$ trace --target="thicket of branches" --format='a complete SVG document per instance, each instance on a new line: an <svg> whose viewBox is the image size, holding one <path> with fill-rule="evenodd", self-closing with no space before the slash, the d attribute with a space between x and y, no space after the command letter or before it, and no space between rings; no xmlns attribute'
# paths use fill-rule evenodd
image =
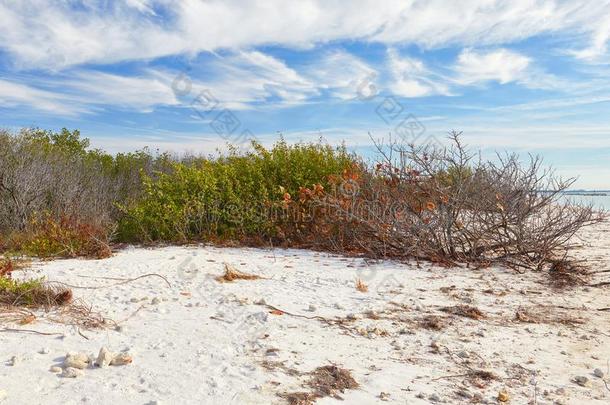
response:
<svg viewBox="0 0 610 405"><path fill-rule="evenodd" d="M372 168L360 164L345 173L338 187L322 195L316 195L309 190L296 209L308 214L312 224L311 234L300 232L302 240L324 249L361 252L373 257L419 258L447 264L461 262L481 266L498 263L520 268L538 269L563 263L573 245L573 235L582 228L602 221L605 215L589 206L576 205L566 200L563 194L573 183L574 179L563 180L542 165L542 158L531 156L525 163L515 154L498 155L494 160L484 160L461 143L460 134L454 132L450 135L451 147L437 148L426 145L376 144L381 160ZM314 240L310 235L325 235Z"/></svg>
<svg viewBox="0 0 610 405"><path fill-rule="evenodd" d="M36 129L23 129L18 134L0 130L0 248L23 248L33 254L70 256L107 254L107 246L114 226L120 214L116 203L137 199L142 190L141 171L151 172L155 166L155 160L147 151L112 156L102 151L89 149L89 141L80 137L80 132L65 130L55 132Z"/></svg>

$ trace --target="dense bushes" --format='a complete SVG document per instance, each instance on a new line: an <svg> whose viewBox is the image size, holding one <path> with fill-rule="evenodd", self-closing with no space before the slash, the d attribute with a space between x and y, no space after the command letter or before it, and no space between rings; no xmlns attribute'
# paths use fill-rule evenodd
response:
<svg viewBox="0 0 610 405"><path fill-rule="evenodd" d="M326 185L330 175L340 173L352 164L353 157L343 148L334 148L321 143L288 145L282 139L269 150L255 143L252 152L242 155L233 149L214 158L188 157L182 159L165 154L154 156L146 150L113 156L99 150L90 150L88 140L81 138L78 131L63 130L58 133L34 129L26 129L17 134L0 131L0 249L10 249L37 256L85 256L102 257L109 254L108 242L149 242L156 241L183 242L197 240L253 239L265 240L277 233L283 212L282 200L298 193L300 186Z"/></svg>
<svg viewBox="0 0 610 405"><path fill-rule="evenodd" d="M90 150L88 140L81 138L78 131L71 132L65 129L57 133L34 129L26 129L17 134L0 131L0 248L22 250L42 256L102 255L108 251L107 243L120 213L116 205L117 201L125 202L138 199L142 189L141 172L152 172L167 165L168 156L154 157L146 151L112 156L99 150Z"/></svg>
<svg viewBox="0 0 610 405"><path fill-rule="evenodd" d="M162 240L169 241L208 240L250 237L264 240L276 234L284 213L282 201L298 193L300 186L327 185L330 177L350 167L353 159L344 148L334 148L321 144L298 144L289 146L281 139L269 151L259 144L254 144L254 151L241 156L234 150L213 160L198 160L190 165L178 162L173 163L171 171L159 175L154 179L149 176L144 177L144 194L137 203L123 207L126 216L120 222L119 233L121 239L133 241L149 241Z"/></svg>
<svg viewBox="0 0 610 405"><path fill-rule="evenodd" d="M525 164L515 155L500 156L493 161L483 161L461 144L457 133L452 136L453 145L445 150L413 145L378 145L379 162L369 167L342 147L334 148L322 143L287 145L282 139L269 149L255 143L252 151L244 154L232 149L213 158L191 157L181 159L164 154L153 156L147 150L114 156L88 148L88 141L76 131L51 132L27 129L18 134L0 133L0 247L38 256L84 256L103 257L110 254L109 242L143 242L236 241L240 243L269 243L401 259L418 258L449 264L465 262L480 266L495 262L517 267L538 268L552 266L565 258L571 247L571 237L581 228L604 219L590 207L572 206L561 201L561 195L572 183L543 170L538 157Z"/></svg>

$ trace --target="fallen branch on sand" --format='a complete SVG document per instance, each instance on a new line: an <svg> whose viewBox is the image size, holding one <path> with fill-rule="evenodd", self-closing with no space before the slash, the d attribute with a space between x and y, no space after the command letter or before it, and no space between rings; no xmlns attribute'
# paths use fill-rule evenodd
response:
<svg viewBox="0 0 610 405"><path fill-rule="evenodd" d="M309 316L291 313L281 309L269 304L263 303L256 304L266 307L275 313L279 313L294 317L312 320L318 320L327 325L332 326L337 326L342 329L346 331L351 335L354 335L352 329L344 325L343 324L341 319L331 319L320 316Z"/></svg>
<svg viewBox="0 0 610 405"><path fill-rule="evenodd" d="M1 328L3 329L0 329L0 332L4 332L25 333L31 333L35 334L48 336L59 335L64 335L61 333L54 333L42 332L34 330L26 329Z"/></svg>
<svg viewBox="0 0 610 405"><path fill-rule="evenodd" d="M171 285L167 278L159 274L155 273L150 273L133 278L125 279L120 278L98 277L99 278L113 279L117 280L121 280L121 282L100 286L83 286L71 285L66 283L54 281L53 283L61 285L66 287L78 289L100 289L112 287L127 284L144 278L151 277L158 277L162 279L170 288Z"/></svg>

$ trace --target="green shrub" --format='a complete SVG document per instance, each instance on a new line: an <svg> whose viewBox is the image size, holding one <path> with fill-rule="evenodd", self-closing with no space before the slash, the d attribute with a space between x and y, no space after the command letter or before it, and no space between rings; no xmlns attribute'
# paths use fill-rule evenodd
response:
<svg viewBox="0 0 610 405"><path fill-rule="evenodd" d="M277 223L270 214L277 208L285 195L296 195L301 187L310 187L317 183L327 187L330 175L338 175L353 164L353 157L342 147L336 148L320 143L288 145L284 140L279 140L270 150L253 142L253 151L241 156L235 149L215 159L199 160L190 165L174 162L168 172L156 173L156 177L144 176L144 196L134 204L122 207L125 214L119 225L118 238L127 241L167 241L182 242L192 240L226 239L253 236L265 237L274 234Z"/></svg>

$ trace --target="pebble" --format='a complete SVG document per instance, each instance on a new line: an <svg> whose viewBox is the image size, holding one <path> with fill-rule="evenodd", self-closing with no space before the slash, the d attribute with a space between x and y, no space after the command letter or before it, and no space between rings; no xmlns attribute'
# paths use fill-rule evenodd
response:
<svg viewBox="0 0 610 405"><path fill-rule="evenodd" d="M54 366L50 367L49 371L53 373L61 373L63 369L61 367L57 366Z"/></svg>
<svg viewBox="0 0 610 405"><path fill-rule="evenodd" d="M336 309L340 310L344 310L345 308L344 306L339 303L335 303L334 306Z"/></svg>
<svg viewBox="0 0 610 405"><path fill-rule="evenodd" d="M264 298L260 298L260 299L254 302L257 305L267 305L267 304Z"/></svg>
<svg viewBox="0 0 610 405"><path fill-rule="evenodd" d="M111 360L110 365L118 366L122 365L126 365L131 363L133 362L133 358L127 353L120 353L116 355L115 355L113 359Z"/></svg>
<svg viewBox="0 0 610 405"><path fill-rule="evenodd" d="M378 397L382 401L389 401L390 397L390 394L385 392L381 392Z"/></svg>
<svg viewBox="0 0 610 405"><path fill-rule="evenodd" d="M11 366L17 366L21 361L21 360L18 356L14 356L10 359L9 364Z"/></svg>
<svg viewBox="0 0 610 405"><path fill-rule="evenodd" d="M260 323L264 323L268 321L268 316L269 316L267 312L258 312L248 316L251 317L256 320Z"/></svg>
<svg viewBox="0 0 610 405"><path fill-rule="evenodd" d="M76 378L83 375L84 373L79 369L70 367L66 367L63 371L61 375L62 377L67 378Z"/></svg>
<svg viewBox="0 0 610 405"><path fill-rule="evenodd" d="M469 353L465 351L461 351L456 355L459 357L465 359L470 357Z"/></svg>
<svg viewBox="0 0 610 405"><path fill-rule="evenodd" d="M317 308L313 305L309 305L309 309L308 307L309 312L316 312L317 310Z"/></svg>
<svg viewBox="0 0 610 405"><path fill-rule="evenodd" d="M507 391L503 390L498 393L498 397L497 398L499 402L508 402L510 398L510 397Z"/></svg>
<svg viewBox="0 0 610 405"><path fill-rule="evenodd" d="M437 394L433 394L428 397L428 399L429 401L434 402L440 402L441 400L441 399Z"/></svg>
<svg viewBox="0 0 610 405"><path fill-rule="evenodd" d="M472 395L469 391L465 389L461 389L456 392L457 395L463 398L468 399L472 399L473 396Z"/></svg>
<svg viewBox="0 0 610 405"><path fill-rule="evenodd" d="M589 380L586 376L578 376L574 378L574 382L580 386L585 387L589 387L591 384Z"/></svg>
<svg viewBox="0 0 610 405"><path fill-rule="evenodd" d="M50 353L50 349L46 348L43 348L37 353L42 354L46 354Z"/></svg>
<svg viewBox="0 0 610 405"><path fill-rule="evenodd" d="M161 301L158 297L154 297L151 302L153 305L157 305L161 303Z"/></svg>
<svg viewBox="0 0 610 405"><path fill-rule="evenodd" d="M596 368L593 373L595 377L604 379L604 373L601 369L597 368Z"/></svg>
<svg viewBox="0 0 610 405"><path fill-rule="evenodd" d="M139 301L138 299L134 297L135 298L131 298L130 301L130 302L135 303L139 302Z"/></svg>

